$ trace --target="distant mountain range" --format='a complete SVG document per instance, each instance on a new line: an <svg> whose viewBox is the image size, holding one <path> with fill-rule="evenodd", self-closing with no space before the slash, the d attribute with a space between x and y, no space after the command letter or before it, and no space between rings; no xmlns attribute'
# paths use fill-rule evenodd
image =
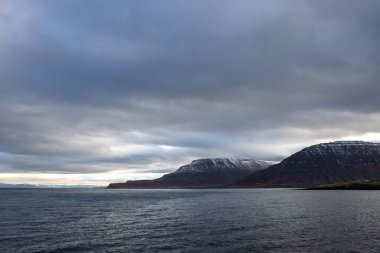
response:
<svg viewBox="0 0 380 253"><path fill-rule="evenodd" d="M380 144L376 143L356 141L336 141L338 142L323 143L307 147L285 159L279 163L268 161L258 161L250 159L234 159L228 158L206 159L196 160L189 164L181 167L176 171L154 180L149 180L129 181L122 183L110 184L108 188L180 188L223 187L311 187L322 184L330 184L340 182L358 181L380 179Z"/></svg>
<svg viewBox="0 0 380 253"><path fill-rule="evenodd" d="M209 158L205 159L193 160L191 163L180 167L179 169L172 173L167 174L160 178L153 180L148 180L128 181L124 183L118 183L110 184L108 188L188 188L211 187L218 187L233 183L255 172L266 168L276 163L272 161L267 161L239 158Z"/></svg>
<svg viewBox="0 0 380 253"><path fill-rule="evenodd" d="M37 185L25 184L12 184L0 183L0 188L38 188L38 186Z"/></svg>
<svg viewBox="0 0 380 253"><path fill-rule="evenodd" d="M93 188L96 186L88 185L43 185L25 184L14 184L0 183L0 189L3 188Z"/></svg>

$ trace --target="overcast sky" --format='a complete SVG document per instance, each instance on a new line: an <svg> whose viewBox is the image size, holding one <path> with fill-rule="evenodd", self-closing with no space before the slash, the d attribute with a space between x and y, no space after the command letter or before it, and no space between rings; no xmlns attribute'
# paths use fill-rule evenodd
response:
<svg viewBox="0 0 380 253"><path fill-rule="evenodd" d="M271 160L280 160L306 146L321 142L339 140L354 140L380 141L380 14L380 0L318 0L226 1L218 0L98 1L90 0L40 1L0 0L0 182L11 183L72 184L104 184L132 179L155 178L197 158L210 157L243 157Z"/></svg>

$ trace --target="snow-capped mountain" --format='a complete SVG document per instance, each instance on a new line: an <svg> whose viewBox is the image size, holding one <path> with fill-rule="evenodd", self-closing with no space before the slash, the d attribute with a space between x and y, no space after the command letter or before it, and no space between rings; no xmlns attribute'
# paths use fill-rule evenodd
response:
<svg viewBox="0 0 380 253"><path fill-rule="evenodd" d="M265 170L257 172L240 181L235 185L246 186L311 186L321 184L360 180L380 179L380 144L376 143L356 141L335 141L337 142L323 143L308 147L292 155L281 162Z"/></svg>
<svg viewBox="0 0 380 253"><path fill-rule="evenodd" d="M211 158L195 160L189 164L182 166L176 171L154 180L130 181L119 184L111 184L109 188L175 188L198 187L308 187L323 184L342 182L380 179L380 144L376 143L357 141L336 141L338 142L323 143L307 147L283 160L279 163L273 162L239 158Z"/></svg>
<svg viewBox="0 0 380 253"><path fill-rule="evenodd" d="M245 172L253 172L257 170L264 169L276 163L277 162L269 161L257 160L241 158L208 158L204 159L199 159L193 161L189 164L182 166L176 171L173 173L200 173L223 172L238 172L236 171Z"/></svg>
<svg viewBox="0 0 380 253"><path fill-rule="evenodd" d="M179 169L172 173L167 174L160 178L153 180L126 181L126 183L110 184L109 188L173 188L196 187L215 187L230 184L249 175L250 175L256 171L264 169L276 163L277 162L258 160L239 158L206 158L204 159L195 160L188 164L180 167Z"/></svg>

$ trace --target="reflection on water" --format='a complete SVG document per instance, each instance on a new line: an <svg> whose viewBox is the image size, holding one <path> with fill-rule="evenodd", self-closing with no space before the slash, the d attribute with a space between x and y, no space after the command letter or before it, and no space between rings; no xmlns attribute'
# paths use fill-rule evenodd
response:
<svg viewBox="0 0 380 253"><path fill-rule="evenodd" d="M359 252L380 252L380 191L302 191L287 189L237 189L215 190L139 190L73 189L2 189L0 193L0 252L164 252Z"/></svg>

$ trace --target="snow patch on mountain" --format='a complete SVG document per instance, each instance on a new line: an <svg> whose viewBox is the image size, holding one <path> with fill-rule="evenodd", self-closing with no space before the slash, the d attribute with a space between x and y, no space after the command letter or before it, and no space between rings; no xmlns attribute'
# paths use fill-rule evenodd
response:
<svg viewBox="0 0 380 253"><path fill-rule="evenodd" d="M176 171L173 173L202 173L225 172L252 172L266 168L279 162L272 161L256 160L252 159L240 158L207 158L203 159L194 160L189 164L182 166Z"/></svg>
<svg viewBox="0 0 380 253"><path fill-rule="evenodd" d="M299 152L305 155L316 155L329 154L333 154L338 157L343 157L350 156L354 154L359 155L370 155L376 153L380 153L380 143L375 143L359 141L336 141L334 142L317 144L304 149Z"/></svg>

